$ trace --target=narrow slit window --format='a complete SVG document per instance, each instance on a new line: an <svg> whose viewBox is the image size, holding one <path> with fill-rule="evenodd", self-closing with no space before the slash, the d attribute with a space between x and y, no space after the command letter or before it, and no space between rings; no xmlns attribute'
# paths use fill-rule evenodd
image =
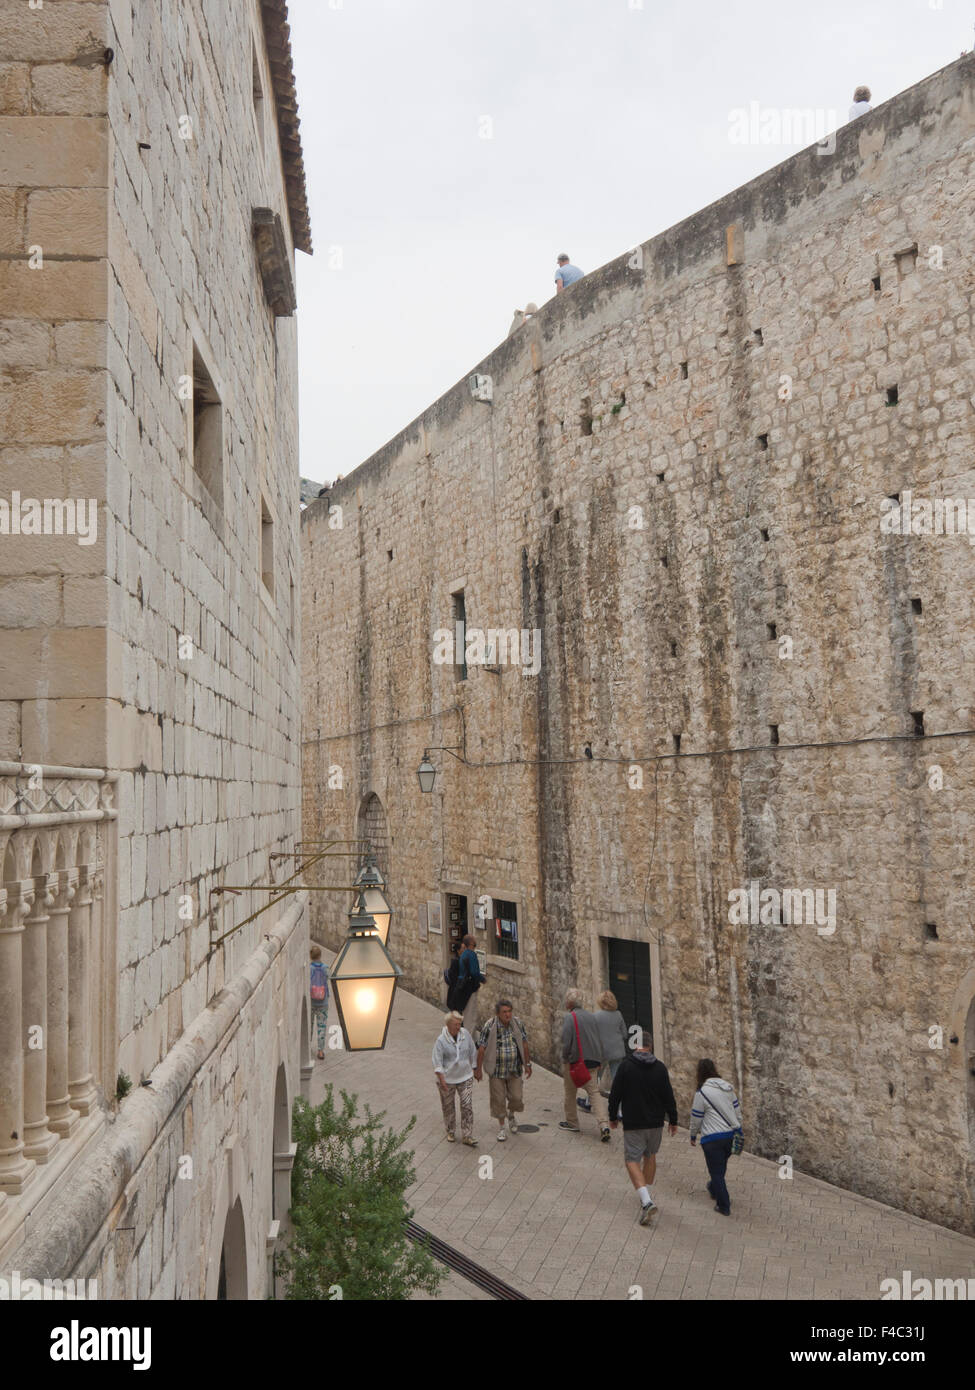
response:
<svg viewBox="0 0 975 1390"><path fill-rule="evenodd" d="M886 406L894 406L898 404L898 389L897 385L886 388Z"/></svg>
<svg viewBox="0 0 975 1390"><path fill-rule="evenodd" d="M912 598L911 601L912 612L918 615L922 614L923 608L922 600L919 598Z"/></svg>
<svg viewBox="0 0 975 1390"><path fill-rule="evenodd" d="M223 410L221 398L198 349L194 344L193 356L193 468L209 495L222 511L223 505Z"/></svg>
<svg viewBox="0 0 975 1390"><path fill-rule="evenodd" d="M925 733L924 716L924 711L912 711L911 716L913 723L913 734L917 737L923 737Z"/></svg>
<svg viewBox="0 0 975 1390"><path fill-rule="evenodd" d="M767 433L763 433L758 435L757 439L760 450L764 451L768 450L769 444L769 437Z"/></svg>
<svg viewBox="0 0 975 1390"><path fill-rule="evenodd" d="M689 372L689 365L687 360L680 362L680 371L681 379L688 380Z"/></svg>
<svg viewBox="0 0 975 1390"><path fill-rule="evenodd" d="M774 724L769 726L770 744L776 747L779 743L779 726Z"/></svg>
<svg viewBox="0 0 975 1390"><path fill-rule="evenodd" d="M681 750L681 733L673 733L673 745L675 754L679 754Z"/></svg>
<svg viewBox="0 0 975 1390"><path fill-rule="evenodd" d="M465 595L463 589L452 594L452 615L454 627L454 669L455 679L464 680L468 679L468 670L466 662L466 608Z"/></svg>
<svg viewBox="0 0 975 1390"><path fill-rule="evenodd" d="M261 572L262 581L269 594L273 596L274 592L274 530L273 519L267 502L262 494L261 499Z"/></svg>
<svg viewBox="0 0 975 1390"><path fill-rule="evenodd" d="M264 89L259 57L256 42L252 47L252 94L254 118L257 130L259 147L263 157L265 153L265 104Z"/></svg>
<svg viewBox="0 0 975 1390"><path fill-rule="evenodd" d="M593 432L593 419L591 405L591 398L587 397L583 399L579 421L580 429L581 436L591 436Z"/></svg>
<svg viewBox="0 0 975 1390"><path fill-rule="evenodd" d="M767 623L767 634L768 640L777 640L777 624L773 622L771 623Z"/></svg>
<svg viewBox="0 0 975 1390"><path fill-rule="evenodd" d="M878 294L881 289L881 278L879 274L873 277L871 282L873 291Z"/></svg>

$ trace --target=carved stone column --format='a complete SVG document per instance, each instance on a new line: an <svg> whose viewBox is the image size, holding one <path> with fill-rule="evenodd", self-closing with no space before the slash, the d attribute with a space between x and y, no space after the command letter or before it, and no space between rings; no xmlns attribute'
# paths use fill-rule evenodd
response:
<svg viewBox="0 0 975 1390"><path fill-rule="evenodd" d="M96 1100L96 1092L91 1069L91 939L94 868L87 865L79 871L79 883L70 908L68 923L68 1068L70 1105L82 1115L89 1115Z"/></svg>
<svg viewBox="0 0 975 1390"><path fill-rule="evenodd" d="M47 1006L47 931L49 920L48 910L55 903L50 884L56 883L56 876L41 875L34 880L36 889L34 904L26 921L23 950L24 1106L24 1154L39 1163L47 1163L59 1137L48 1127L46 1105L48 1013Z"/></svg>
<svg viewBox="0 0 975 1390"><path fill-rule="evenodd" d="M33 903L32 884L8 883L0 891L0 1191L13 1195L21 1192L34 1174L35 1163L24 1156L24 1051L22 993L22 965L24 921Z"/></svg>
<svg viewBox="0 0 975 1390"><path fill-rule="evenodd" d="M50 913L47 935L47 1111L49 1128L61 1137L69 1135L81 1117L70 1105L68 1052L69 1038L69 980L68 943L70 903L76 892L77 870L64 870L57 875L58 891Z"/></svg>

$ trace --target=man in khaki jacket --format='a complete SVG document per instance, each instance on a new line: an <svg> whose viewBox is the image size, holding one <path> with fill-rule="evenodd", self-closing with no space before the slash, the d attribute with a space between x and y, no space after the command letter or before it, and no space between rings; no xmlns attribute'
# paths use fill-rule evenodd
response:
<svg viewBox="0 0 975 1390"><path fill-rule="evenodd" d="M478 1037L477 1064L473 1075L480 1082L486 1070L489 1080L490 1114L500 1122L498 1141L506 1141L509 1127L512 1134L518 1130L516 1115L523 1110L523 1078L530 1078L532 1069L526 1031L521 1021L513 1016L513 1006L510 1000L500 999L495 1007L495 1016L485 1024Z"/></svg>

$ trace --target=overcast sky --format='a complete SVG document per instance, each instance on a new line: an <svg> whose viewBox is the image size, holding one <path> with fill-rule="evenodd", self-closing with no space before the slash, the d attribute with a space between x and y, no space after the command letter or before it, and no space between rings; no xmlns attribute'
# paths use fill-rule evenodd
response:
<svg viewBox="0 0 975 1390"><path fill-rule="evenodd" d="M854 85L867 83L877 104L955 59L973 44L974 0L731 0L546 0L289 0L315 255L298 255L302 475L322 482L349 473L475 366L506 334L515 308L552 296L556 254L564 249L584 271L594 269L742 184L810 141L787 145L734 143L730 113L757 101L762 112L801 107L846 121Z"/></svg>

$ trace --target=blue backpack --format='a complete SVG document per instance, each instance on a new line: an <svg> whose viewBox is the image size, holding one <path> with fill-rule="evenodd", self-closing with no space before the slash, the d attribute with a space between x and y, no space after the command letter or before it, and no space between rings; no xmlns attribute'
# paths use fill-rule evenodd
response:
<svg viewBox="0 0 975 1390"><path fill-rule="evenodd" d="M312 962L311 967L311 999L313 1003L323 1003L327 999L328 989L328 977L326 968L322 962Z"/></svg>

